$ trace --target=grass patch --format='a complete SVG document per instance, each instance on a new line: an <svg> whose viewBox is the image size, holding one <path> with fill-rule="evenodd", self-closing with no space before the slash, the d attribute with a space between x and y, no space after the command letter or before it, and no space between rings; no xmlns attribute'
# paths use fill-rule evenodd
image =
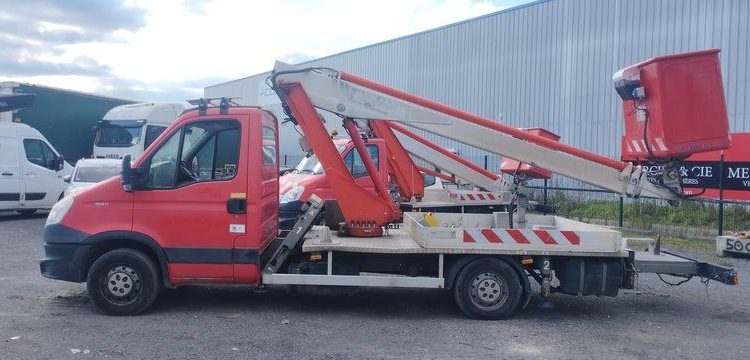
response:
<svg viewBox="0 0 750 360"><path fill-rule="evenodd" d="M643 199L625 203L623 217L625 222L637 228L649 229L655 224L713 229L718 229L719 210L718 205L696 201L684 201L677 207L668 206L665 201ZM555 192L550 198L549 203L557 208L557 213L562 216L584 219L600 219L615 220L619 218L619 202L601 200L575 201L567 197L561 192ZM724 209L724 231L738 231L750 229L750 207L741 206L737 204L727 204Z"/></svg>

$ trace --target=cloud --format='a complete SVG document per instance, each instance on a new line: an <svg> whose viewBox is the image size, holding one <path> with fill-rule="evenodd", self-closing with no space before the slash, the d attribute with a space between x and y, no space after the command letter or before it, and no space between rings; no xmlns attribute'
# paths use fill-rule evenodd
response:
<svg viewBox="0 0 750 360"><path fill-rule="evenodd" d="M275 59L298 63L448 24L502 9L504 3L529 0L383 0L376 2L341 0L286 0L264 1L206 0L0 0L0 5L11 10L0 13L0 80L39 81L43 84L137 100L178 101L201 96L204 86L270 70Z"/></svg>
<svg viewBox="0 0 750 360"><path fill-rule="evenodd" d="M0 57L0 67L4 76L26 76L49 75L71 75L100 76L108 74L111 69L107 66L97 63L94 59L83 57L77 58L71 62L63 63L59 63L29 59L20 60L4 57Z"/></svg>
<svg viewBox="0 0 750 360"><path fill-rule="evenodd" d="M79 54L70 55L66 54L66 46L95 42L117 42L113 32L121 30L133 31L145 25L145 10L125 4L123 0L107 0L95 1L73 0L60 1L44 0L33 0L13 1L1 0L0 5L4 8L13 10L0 14L0 76L10 77L19 76L65 75L102 76L110 74L112 67L102 64L91 56Z"/></svg>
<svg viewBox="0 0 750 360"><path fill-rule="evenodd" d="M203 96L203 87L207 84L223 82L229 80L228 78L216 77L204 77L180 81L166 81L155 84L133 79L125 79L113 76L99 79L101 85L94 90L98 94L138 101L173 102L184 103L186 100L199 98Z"/></svg>
<svg viewBox="0 0 750 360"><path fill-rule="evenodd" d="M184 8L189 11L198 15L207 15L207 7L211 2L211 0L184 0L183 3Z"/></svg>
<svg viewBox="0 0 750 360"><path fill-rule="evenodd" d="M85 32L110 32L121 29L133 31L145 25L146 11L147 10L126 4L124 0L66 0L62 1L52 0L28 0L16 1L2 0L0 4L4 3L3 8L12 10L5 15L12 14L13 18L23 19L30 22L46 22L55 24L73 26L81 29Z"/></svg>

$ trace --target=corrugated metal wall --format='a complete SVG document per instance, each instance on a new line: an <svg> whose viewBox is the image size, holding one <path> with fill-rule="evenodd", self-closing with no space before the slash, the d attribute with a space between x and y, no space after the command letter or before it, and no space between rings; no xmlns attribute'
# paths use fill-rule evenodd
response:
<svg viewBox="0 0 750 360"><path fill-rule="evenodd" d="M654 56L710 48L720 48L728 111L733 132L750 131L750 76L748 72L750 41L750 0L553 0L538 2L433 30L311 61L305 64L338 68L517 127L543 127L559 134L564 142L614 158L619 158L622 126L620 102L611 84L611 75L620 68ZM206 96L239 96L249 100L257 97L258 85L267 75L259 75L206 88ZM437 139L441 145L458 149L462 155L482 165L485 152L443 139ZM564 186L579 186L558 177L552 184ZM490 156L489 168L495 170L498 164L498 157ZM293 146L286 146L281 150L287 153L296 152Z"/></svg>

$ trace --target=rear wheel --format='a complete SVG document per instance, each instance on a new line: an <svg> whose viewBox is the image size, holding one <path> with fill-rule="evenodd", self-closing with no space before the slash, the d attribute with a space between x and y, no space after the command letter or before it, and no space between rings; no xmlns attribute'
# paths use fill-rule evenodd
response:
<svg viewBox="0 0 750 360"><path fill-rule="evenodd" d="M17 212L18 213L23 216L29 216L35 214L37 211L37 209L22 209L20 210L16 210Z"/></svg>
<svg viewBox="0 0 750 360"><path fill-rule="evenodd" d="M454 298L461 311L470 318L488 320L505 319L515 314L523 292L518 274L514 268L502 260L494 258L482 258L467 264L458 275L454 288Z"/></svg>
<svg viewBox="0 0 750 360"><path fill-rule="evenodd" d="M135 315L147 309L156 299L161 288L161 283L159 279L159 273L153 261L146 255L139 251L131 249L116 249L101 255L92 265L87 275L87 289L89 296L96 307L105 314L118 316L129 315Z"/></svg>

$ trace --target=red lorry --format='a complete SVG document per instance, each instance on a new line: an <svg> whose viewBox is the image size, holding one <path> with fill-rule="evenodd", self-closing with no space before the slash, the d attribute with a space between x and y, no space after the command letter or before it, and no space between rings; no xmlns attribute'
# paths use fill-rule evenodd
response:
<svg viewBox="0 0 750 360"><path fill-rule="evenodd" d="M483 214L402 213L379 176L362 133L393 140L394 121L404 123L630 196L652 196L676 201L680 189L650 183L642 169L503 125L345 73L321 68L300 68L278 63L271 80L291 120L299 124L323 167L342 216L338 232L312 224L325 205L312 195L309 208L284 238L277 238L279 197L277 120L261 108L232 106L225 98L215 107L208 100L181 115L131 166L129 156L123 159L122 175L60 200L49 213L44 232L45 259L40 264L43 277L85 283L93 305L108 315L133 315L144 311L153 303L162 288L198 283L260 285L411 287L450 289L459 308L469 317L480 319L505 319L525 307L531 295L530 279L539 283L542 298L555 294L616 296L620 288L633 288L638 275L656 273L685 277L699 276L727 284L737 284L736 271L664 251L653 245L653 251L633 250L619 231L556 216L508 212ZM354 179L316 111L339 113L376 191L366 190ZM396 141L389 141L391 174L402 198L418 197L423 190L417 168ZM696 76L691 94L722 91L702 84ZM388 224L404 219L402 229L389 229ZM681 76L692 76L689 68L681 70Z"/></svg>
<svg viewBox="0 0 750 360"><path fill-rule="evenodd" d="M505 210L512 199L512 195L502 178L477 167L473 168L449 159L425 146L417 147L413 141L409 143L401 143L411 156L431 158L436 155L443 161L438 164L429 164L434 170L418 166L423 180L424 193L418 201L411 199L400 201L401 209L426 211L472 213L488 213ZM327 180L322 164L315 154L303 158L295 168L280 177L280 195L279 199L280 227L283 231L290 229L302 213L303 206L313 194L325 201L334 199L333 190ZM355 182L361 187L375 193L375 186L366 169L351 139L333 137L333 141ZM368 138L366 149L378 172L378 178L389 183L391 171L389 162L379 160L390 158L389 146L383 138ZM462 177L483 179L483 185L493 188L494 192L479 188ZM392 198L398 199L398 189L391 185ZM456 174L449 174L439 166L444 166L453 170ZM427 159L419 158L425 163L429 163ZM458 156L453 152L449 152L453 156ZM325 214L320 214L323 220Z"/></svg>

